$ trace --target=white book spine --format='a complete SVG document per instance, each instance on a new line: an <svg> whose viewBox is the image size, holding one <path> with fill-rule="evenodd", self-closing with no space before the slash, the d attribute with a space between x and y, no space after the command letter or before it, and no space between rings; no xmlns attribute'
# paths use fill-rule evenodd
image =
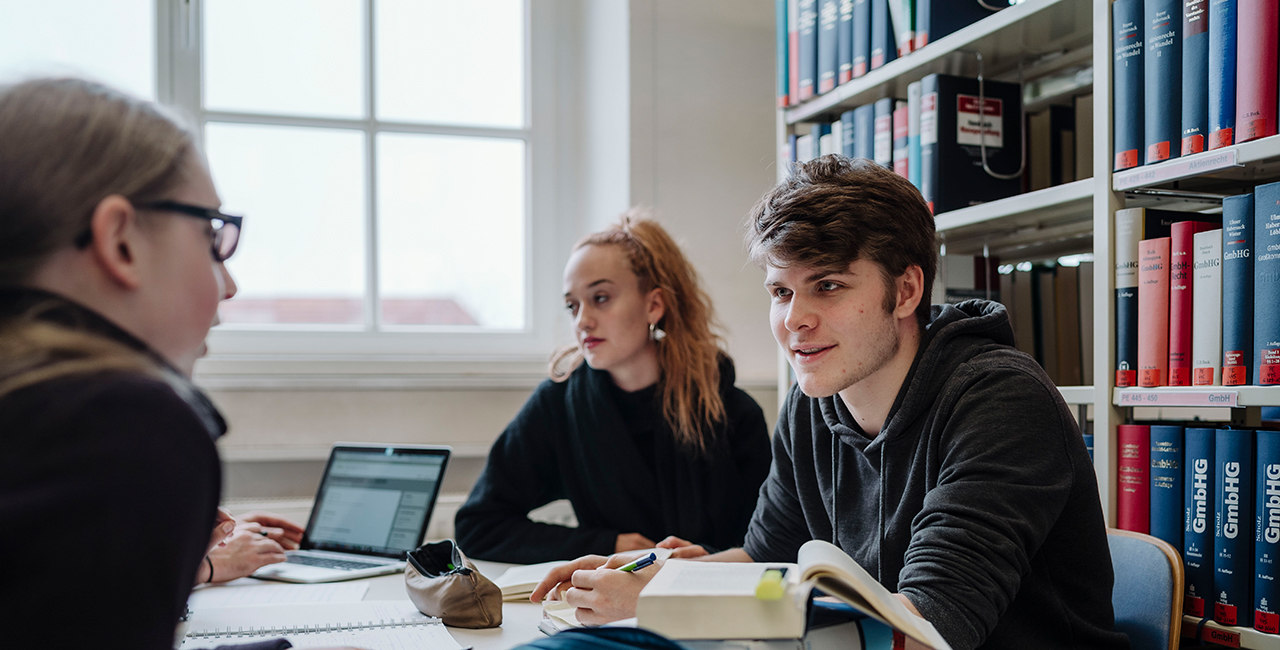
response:
<svg viewBox="0 0 1280 650"><path fill-rule="evenodd" d="M1192 360L1194 385L1221 385L1221 377L1222 267L1222 229L1194 233L1193 246L1193 287Z"/></svg>
<svg viewBox="0 0 1280 650"><path fill-rule="evenodd" d="M1142 238L1142 227L1145 211L1142 207L1117 210L1115 217L1115 249L1114 253L1115 269L1115 289L1136 289L1138 285L1138 255L1139 243Z"/></svg>
<svg viewBox="0 0 1280 650"><path fill-rule="evenodd" d="M797 162L802 163L807 162L815 158L813 136L808 134L797 137L796 142L796 158Z"/></svg>

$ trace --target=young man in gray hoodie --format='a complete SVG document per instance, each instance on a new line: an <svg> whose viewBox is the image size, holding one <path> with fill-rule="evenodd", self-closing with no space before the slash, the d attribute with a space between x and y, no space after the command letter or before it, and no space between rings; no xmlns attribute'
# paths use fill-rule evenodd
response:
<svg viewBox="0 0 1280 650"><path fill-rule="evenodd" d="M1013 349L1013 334L1004 307L981 300L931 308L927 300L937 268L934 220L918 192L905 179L869 161L828 156L797 166L792 175L764 196L750 215L748 240L752 259L765 268L773 331L797 377L776 426L771 473L764 485L743 547L704 557L720 561L795 561L801 544L819 538L839 546L915 612L929 620L953 648L1128 648L1127 637L1113 630L1111 562L1094 471L1074 419L1049 378L1032 358ZM564 598L579 607L578 620L593 623L633 616L638 592L657 569L633 573L606 570L624 560L586 556L553 572L533 594L537 600L559 582L573 583ZM702 550L678 540L664 541L682 557L698 557Z"/></svg>

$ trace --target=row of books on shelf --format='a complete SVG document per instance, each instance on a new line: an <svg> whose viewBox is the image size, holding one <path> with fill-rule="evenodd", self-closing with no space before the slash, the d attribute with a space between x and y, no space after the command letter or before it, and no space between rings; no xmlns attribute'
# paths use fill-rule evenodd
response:
<svg viewBox="0 0 1280 650"><path fill-rule="evenodd" d="M1123 170L1277 134L1277 31L1280 26L1280 0L1116 0L1113 5L1114 87L1114 170Z"/></svg>
<svg viewBox="0 0 1280 650"><path fill-rule="evenodd" d="M1162 539L1181 552L1185 568L1184 612L1226 625L1252 627L1264 633L1280 634L1280 588L1277 556L1280 552L1280 431L1200 428L1158 425L1130 424L1117 427L1117 526L1122 529L1149 534Z"/></svg>
<svg viewBox="0 0 1280 650"><path fill-rule="evenodd" d="M999 0L987 3L976 0L776 0L778 106L795 105L847 82L989 15L1002 8Z"/></svg>
<svg viewBox="0 0 1280 650"><path fill-rule="evenodd" d="M830 122L809 123L807 133L792 134L785 156L789 160L803 162L822 155L833 154L870 159L898 172L918 187L932 211L940 213L1045 188L1091 176L1092 94L1077 96L1073 106L1054 106L1027 118L1030 144L1025 170L1023 166L1021 88L1019 84L985 81L980 94L978 80L934 73L907 86L907 99L887 98L846 111Z"/></svg>
<svg viewBox="0 0 1280 650"><path fill-rule="evenodd" d="M1280 182L1258 186L1253 193L1225 198L1221 215L1137 209L1117 210L1115 239L1116 385L1121 387L1277 385L1280 381L1280 248Z"/></svg>

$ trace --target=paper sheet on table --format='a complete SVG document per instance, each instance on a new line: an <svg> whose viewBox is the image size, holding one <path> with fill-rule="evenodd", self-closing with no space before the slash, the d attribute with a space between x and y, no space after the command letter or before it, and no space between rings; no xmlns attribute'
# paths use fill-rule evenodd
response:
<svg viewBox="0 0 1280 650"><path fill-rule="evenodd" d="M186 630L187 635L209 635L238 630L252 631L259 630L266 632L321 625L336 627L370 627L407 621L428 623L439 621L421 614L409 600L386 600L349 603L335 603L279 604L194 609Z"/></svg>
<svg viewBox="0 0 1280 650"><path fill-rule="evenodd" d="M187 638L181 646L181 650L191 650L216 647L220 645L242 644L269 638L287 638L295 648L309 648L349 646L374 650L462 650L460 646L443 625L424 625L411 627L364 629L301 634L267 635L256 637L235 636L223 637Z"/></svg>
<svg viewBox="0 0 1280 650"><path fill-rule="evenodd" d="M213 586L196 590L189 598L189 607L194 610L218 607L276 604L347 602L362 601L369 588L368 582L351 582L310 585L278 584L252 584Z"/></svg>

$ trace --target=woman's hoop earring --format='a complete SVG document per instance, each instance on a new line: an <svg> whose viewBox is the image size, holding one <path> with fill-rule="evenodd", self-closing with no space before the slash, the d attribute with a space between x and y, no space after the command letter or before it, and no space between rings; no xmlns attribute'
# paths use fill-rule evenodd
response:
<svg viewBox="0 0 1280 650"><path fill-rule="evenodd" d="M663 340L666 336L666 332L659 328L657 328L655 323L649 323L649 339L656 342Z"/></svg>

